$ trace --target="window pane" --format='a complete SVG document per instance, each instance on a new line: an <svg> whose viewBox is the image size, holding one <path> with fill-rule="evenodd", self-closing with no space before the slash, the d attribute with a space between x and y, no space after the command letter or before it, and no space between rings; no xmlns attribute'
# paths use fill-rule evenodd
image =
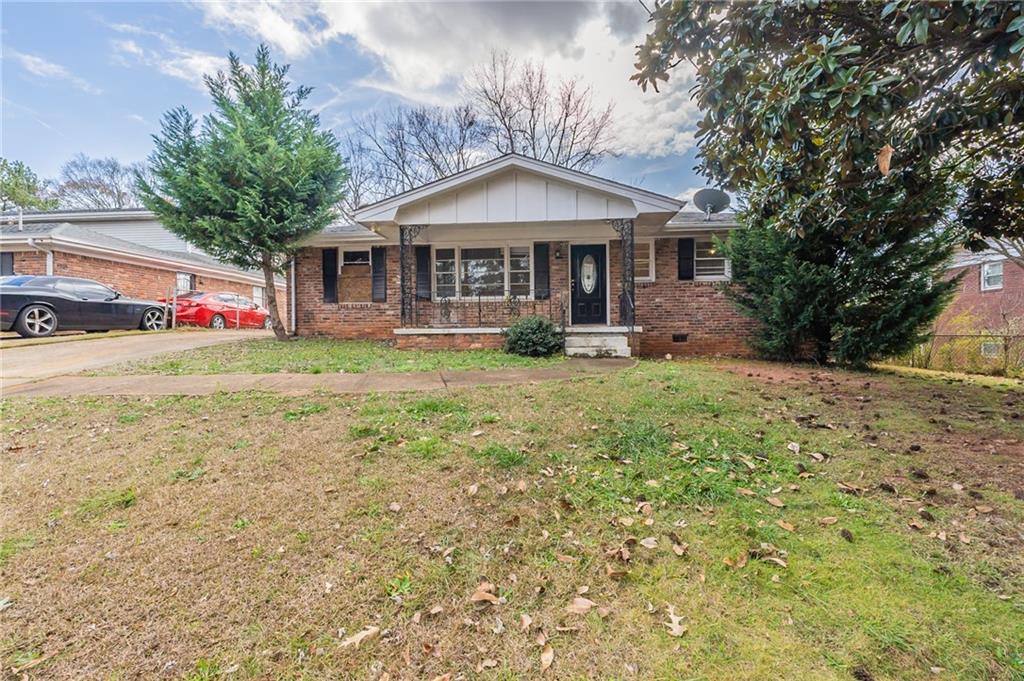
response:
<svg viewBox="0 0 1024 681"><path fill-rule="evenodd" d="M435 249L435 295L439 298L451 298L456 296L456 273L455 250L451 248Z"/></svg>
<svg viewBox="0 0 1024 681"><path fill-rule="evenodd" d="M650 260L651 244L647 242L636 242L634 245L634 274L635 278L651 278Z"/></svg>
<svg viewBox="0 0 1024 681"><path fill-rule="evenodd" d="M1003 284L1003 262L989 263L983 265L984 288L1000 288Z"/></svg>
<svg viewBox="0 0 1024 681"><path fill-rule="evenodd" d="M725 276L726 272L726 260L723 258L706 258L695 260L695 273L697 277L706 276Z"/></svg>
<svg viewBox="0 0 1024 681"><path fill-rule="evenodd" d="M185 293L193 289L192 280L192 275L189 273L184 273L180 272L176 274L176 293L180 294Z"/></svg>
<svg viewBox="0 0 1024 681"><path fill-rule="evenodd" d="M343 265L353 265L355 264L370 265L370 252L368 251L345 251L343 254Z"/></svg>
<svg viewBox="0 0 1024 681"><path fill-rule="evenodd" d="M461 292L463 296L502 296L504 292L505 273L504 268L504 248L469 248L461 250Z"/></svg>
<svg viewBox="0 0 1024 681"><path fill-rule="evenodd" d="M714 242L710 240L705 241L697 241L695 245L697 258L717 257L719 254L716 246Z"/></svg>

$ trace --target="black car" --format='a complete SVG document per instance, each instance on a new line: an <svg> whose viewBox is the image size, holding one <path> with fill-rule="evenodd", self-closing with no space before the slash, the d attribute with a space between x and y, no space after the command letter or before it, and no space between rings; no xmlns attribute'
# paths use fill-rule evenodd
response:
<svg viewBox="0 0 1024 681"><path fill-rule="evenodd" d="M92 280L66 277L24 276L0 277L0 330L7 331L13 329L23 337L46 337L59 330L103 331L117 329L158 330L164 328L164 306L160 302L126 298L116 290Z"/></svg>

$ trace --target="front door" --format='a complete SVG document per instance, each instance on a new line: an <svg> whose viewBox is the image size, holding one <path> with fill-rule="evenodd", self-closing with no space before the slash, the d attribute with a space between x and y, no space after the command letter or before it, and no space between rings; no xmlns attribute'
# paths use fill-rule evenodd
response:
<svg viewBox="0 0 1024 681"><path fill-rule="evenodd" d="M607 304L607 257L605 245L571 245L571 321L572 325L589 324L605 324Z"/></svg>

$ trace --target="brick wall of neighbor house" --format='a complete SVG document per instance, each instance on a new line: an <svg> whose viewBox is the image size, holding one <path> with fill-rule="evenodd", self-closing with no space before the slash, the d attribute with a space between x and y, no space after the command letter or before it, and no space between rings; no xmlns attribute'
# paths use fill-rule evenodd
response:
<svg viewBox="0 0 1024 681"><path fill-rule="evenodd" d="M152 299L166 296L174 290L176 283L176 271L189 272L187 266L175 271L126 263L58 251L54 253L54 275L93 279L112 286L127 296ZM251 299L253 294L253 283L196 274L196 288L201 291L216 292L224 291L237 293ZM287 319L287 297L285 287L277 287L277 300L282 319Z"/></svg>
<svg viewBox="0 0 1024 681"><path fill-rule="evenodd" d="M1005 259L1003 266L1003 289L981 291L981 264L954 269L948 272L949 277L961 276L959 288L951 302L938 318L935 325L936 334L967 334L984 332L997 333L1024 333L1024 269Z"/></svg>
<svg viewBox="0 0 1024 681"><path fill-rule="evenodd" d="M14 251L14 272L17 274L42 276L46 274L46 254L41 251Z"/></svg>
<svg viewBox="0 0 1024 681"><path fill-rule="evenodd" d="M726 295L723 282L678 281L677 239L655 239L655 282L636 282L636 324L644 329L638 336L639 353L647 355L716 355L749 356L753 353L747 343L755 323L739 313ZM621 242L613 241L610 246L611 303L613 323L619 323L619 298L621 291ZM685 335L686 341L673 341L673 335Z"/></svg>

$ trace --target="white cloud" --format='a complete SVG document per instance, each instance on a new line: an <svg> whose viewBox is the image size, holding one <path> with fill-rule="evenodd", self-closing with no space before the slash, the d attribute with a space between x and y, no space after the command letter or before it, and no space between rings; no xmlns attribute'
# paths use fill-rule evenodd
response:
<svg viewBox="0 0 1024 681"><path fill-rule="evenodd" d="M89 94L101 94L102 90L96 87L84 79L75 75L62 66L35 55L25 53L8 48L4 57L14 58L27 71L37 77L64 81Z"/></svg>
<svg viewBox="0 0 1024 681"><path fill-rule="evenodd" d="M695 145L693 127L700 114L687 93L693 78L688 66L680 65L660 93L644 92L629 78L634 71L635 47L641 41L647 26L642 8L631 2L611 3L455 2L417 3L321 2L314 4L292 4L268 1L237 3L221 0L195 3L206 24L226 30L242 30L282 51L287 59L300 59L330 41L349 41L378 65L378 71L360 80L357 85L399 95L412 102L430 104L450 102L465 79L496 50L507 50L514 58L540 61L554 79L576 77L592 87L596 103L612 102L615 106L615 150L620 153L659 156L684 152Z"/></svg>
<svg viewBox="0 0 1024 681"><path fill-rule="evenodd" d="M168 35L127 24L115 24L111 28L122 33L128 33L140 36L139 40L146 38L155 39L156 47L142 46L136 39L118 39L111 42L116 60L125 66L137 63L153 68L166 75L183 80L200 90L205 90L203 75L212 75L227 69L228 61L224 57L184 47Z"/></svg>

